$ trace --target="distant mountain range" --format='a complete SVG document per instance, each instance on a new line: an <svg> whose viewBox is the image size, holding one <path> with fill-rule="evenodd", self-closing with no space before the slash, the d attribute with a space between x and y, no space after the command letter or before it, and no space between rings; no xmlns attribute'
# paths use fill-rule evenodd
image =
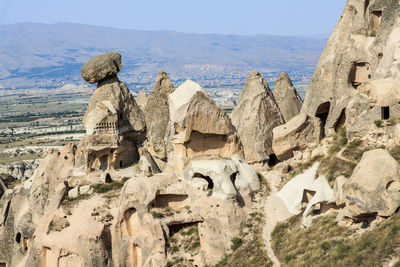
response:
<svg viewBox="0 0 400 267"><path fill-rule="evenodd" d="M65 82L76 84L83 83L79 72L81 67L88 59L99 54L113 50L123 54L123 70L120 75L132 83L147 82L155 77L158 71L162 69L170 73L176 80L188 78L201 79L229 77L233 80L237 74L247 75L250 70L257 69L262 72L277 72L284 71L296 73L312 73L326 42L326 39L261 35L244 36L232 35L180 33L169 31L145 31L129 30L65 23L48 24L27 23L0 25L0 87L7 88L47 88L56 87Z"/></svg>

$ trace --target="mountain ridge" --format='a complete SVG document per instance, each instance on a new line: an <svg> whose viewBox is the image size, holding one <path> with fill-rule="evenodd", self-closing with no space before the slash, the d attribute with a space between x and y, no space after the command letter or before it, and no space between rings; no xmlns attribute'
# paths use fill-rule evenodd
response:
<svg viewBox="0 0 400 267"><path fill-rule="evenodd" d="M124 67L122 77L145 76L150 73L155 74L162 68L176 76L185 76L197 79L196 75L205 76L199 72L200 66L214 66L224 73L243 72L244 77L250 69L258 69L266 71L312 71L318 60L326 41L314 38L267 35L260 34L246 36L238 35L183 33L172 31L144 31L60 22L54 24L32 23L24 23L0 25L0 35L4 36L0 42L0 84L7 88L13 87L18 88L50 86L58 84L65 81L77 84L81 84L79 71L84 62L96 55L113 50L119 51L123 55Z"/></svg>

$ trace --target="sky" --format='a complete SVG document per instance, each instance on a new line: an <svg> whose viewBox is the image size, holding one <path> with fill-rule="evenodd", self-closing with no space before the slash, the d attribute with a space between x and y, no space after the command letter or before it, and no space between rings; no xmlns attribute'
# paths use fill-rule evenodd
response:
<svg viewBox="0 0 400 267"><path fill-rule="evenodd" d="M238 34L242 35L265 34L301 36L328 36L336 24L343 10L346 0L194 0L66 0L0 0L0 24L7 24L23 22L38 22L45 23L68 22L128 29L143 30L170 30L182 32L200 33Z"/></svg>

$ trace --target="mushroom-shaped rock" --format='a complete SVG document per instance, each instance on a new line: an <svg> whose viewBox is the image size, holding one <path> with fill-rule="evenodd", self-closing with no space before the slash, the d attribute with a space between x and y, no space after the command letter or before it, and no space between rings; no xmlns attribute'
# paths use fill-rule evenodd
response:
<svg viewBox="0 0 400 267"><path fill-rule="evenodd" d="M83 120L86 130L86 135L84 135L78 147L77 158L77 162L79 166L85 164L88 171L101 169L102 170L122 168L130 165L138 160L137 144L142 143L145 138L146 132L145 118L143 114L126 85L119 80L114 71L109 75L101 74L103 77L98 84L97 88L89 101L87 109ZM105 72L101 70L108 61L115 59L115 55L111 53L94 58L87 63L90 66L97 64L99 65L91 67L97 69L101 72Z"/></svg>
<svg viewBox="0 0 400 267"><path fill-rule="evenodd" d="M285 160L293 157L293 151L305 149L307 146L318 143L322 136L321 122L319 118L308 116L304 114L300 114L291 119L288 123L279 126L273 129L273 137L274 135L272 146L274 152L279 160Z"/></svg>
<svg viewBox="0 0 400 267"><path fill-rule="evenodd" d="M293 85L287 73L283 72L276 80L274 89L273 94L275 98L277 104L281 112L283 117L286 122L293 118L293 117L298 115L301 109L302 101L296 90Z"/></svg>
<svg viewBox="0 0 400 267"><path fill-rule="evenodd" d="M365 218L372 217L376 215L385 217L393 215L400 206L400 165L385 149L376 149L364 153L361 160L356 167L351 177L343 184L342 188L345 199L346 206L343 211L343 216L357 221L361 221Z"/></svg>
<svg viewBox="0 0 400 267"><path fill-rule="evenodd" d="M168 136L166 136L167 128L170 118L169 114L168 97L174 90L174 86L165 71L160 71L158 75L152 92L148 98L144 111L147 129L147 146L150 153L154 156L156 156L161 159L166 159L167 153L167 142Z"/></svg>
<svg viewBox="0 0 400 267"><path fill-rule="evenodd" d="M202 159L228 158L235 154L240 152L240 142L235 134L235 130L230 119L211 99L205 92L200 85L190 80L188 80L176 89L173 93L169 95L169 110L171 123L173 127L171 141L174 151L173 159L175 170L182 176L183 170L190 160L195 158Z"/></svg>
<svg viewBox="0 0 400 267"><path fill-rule="evenodd" d="M105 54L97 56L89 60L81 69L81 74L84 80L91 84L96 83L107 77L114 75L120 71L122 67L121 59L121 55L116 52L110 52Z"/></svg>
<svg viewBox="0 0 400 267"><path fill-rule="evenodd" d="M246 84L243 89L237 105L233 111L231 116L233 125L235 126L243 146L246 161L250 163L263 162L269 159L269 155L273 154L272 147L273 134L271 130L284 122L283 118L276 103L273 95L266 81L258 71L252 71L247 79Z"/></svg>

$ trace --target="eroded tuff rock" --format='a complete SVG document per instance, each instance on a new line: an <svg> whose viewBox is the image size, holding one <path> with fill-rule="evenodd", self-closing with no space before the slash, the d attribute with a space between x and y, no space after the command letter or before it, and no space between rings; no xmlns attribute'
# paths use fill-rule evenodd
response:
<svg viewBox="0 0 400 267"><path fill-rule="evenodd" d="M302 173L296 176L287 183L277 194L284 202L289 211L293 214L298 214L302 212L302 208L304 208L302 224L305 226L309 226L312 222L313 216L317 214L325 213L337 209L333 192L325 176L318 176L317 169L320 163L315 163L313 166Z"/></svg>
<svg viewBox="0 0 400 267"><path fill-rule="evenodd" d="M148 96L144 90L140 90L136 98L136 101L139 106L140 107L143 112L147 103Z"/></svg>
<svg viewBox="0 0 400 267"><path fill-rule="evenodd" d="M230 239L238 233L239 228L245 217L243 211L236 202L226 201L210 196L204 191L191 186L182 181L178 182L174 179L161 174L153 177L139 177L129 180L122 190L121 199L114 236L113 245L117 249L113 249L113 259L117 266L122 266L126 263L133 264L143 264L143 266L164 266L167 260L172 261L175 254L166 248L166 239L177 238L176 232L190 228L195 229L191 238L200 242L200 246L185 256L184 260L188 266L195 265L201 266L214 263L219 260L230 247ZM167 207L171 212L167 215L150 215L162 213Z"/></svg>
<svg viewBox="0 0 400 267"><path fill-rule="evenodd" d="M173 157L173 164L178 173L183 174L182 172L189 162L194 159L209 159L228 158L237 153L240 153L240 143L235 133L235 129L232 124L230 118L213 102L200 85L190 80L188 80L177 88L173 93L169 95L169 106L170 120L172 124L171 142L174 150Z"/></svg>
<svg viewBox="0 0 400 267"><path fill-rule="evenodd" d="M114 52L110 52L105 54L97 56L91 59L83 66L81 70L81 74L84 80L91 84L96 83L107 77L117 74L121 70L122 66L121 59L121 54Z"/></svg>
<svg viewBox="0 0 400 267"><path fill-rule="evenodd" d="M357 138L362 138L375 129L375 122L380 120L383 121L395 118L400 115L400 107L399 103L400 99L400 92L399 90L400 82L390 79L384 79L382 80L376 80L362 84L358 87L360 94L353 97L349 102L346 108L346 118L347 116L346 124L348 137L352 139Z"/></svg>
<svg viewBox="0 0 400 267"><path fill-rule="evenodd" d="M302 105L302 101L296 90L293 85L287 73L283 72L276 80L274 89L273 94L276 102L284 119L285 122L287 122L294 117L298 115L301 109Z"/></svg>
<svg viewBox="0 0 400 267"><path fill-rule="evenodd" d="M375 216L387 217L393 215L400 206L400 165L385 149L376 149L364 153L362 158L355 169L351 177L342 184L342 191L337 190L338 200L339 204L345 203L345 207L341 213L341 217L345 219L348 218L356 222L362 221Z"/></svg>
<svg viewBox="0 0 400 267"><path fill-rule="evenodd" d="M159 168L156 158L141 144L146 135L146 128L143 114L126 87L114 73L100 79L100 83L89 103L84 119L86 133L79 145L70 144L58 149L49 150L32 177L25 181L18 181L13 189L2 188L0 199L0 265L13 266L82 266L140 266L157 267L179 263L185 266L200 266L216 264L225 255L231 251L231 240L239 235L253 204L254 195L261 187L260 180L254 169L242 159L240 142L228 116L210 99L198 84L188 81L170 95L154 96L154 103L148 102L155 108L163 103L168 110L168 143L172 139L171 164L160 160L164 165ZM184 167L193 166L202 161L206 163L195 170L211 176L215 183L215 188L204 189L193 184L191 178L182 179ZM165 75L161 72L154 91L167 94L173 87ZM140 154L140 161L130 167L129 163L137 161ZM157 114L152 114L154 120L158 120ZM209 166L216 166L215 170L210 171ZM233 191L227 192L226 187Z"/></svg>
<svg viewBox="0 0 400 267"><path fill-rule="evenodd" d="M174 86L170 80L166 72L160 71L158 75L152 92L149 96L144 111L147 129L147 148L151 154L163 160L167 158L168 134L167 128L170 118L169 114L168 97L174 90Z"/></svg>
<svg viewBox="0 0 400 267"><path fill-rule="evenodd" d="M272 147L273 134L272 133L273 128L285 122L276 103L273 95L266 81L258 71L252 71L247 79L246 84L243 89L237 105L233 111L231 116L233 125L235 126L243 146L246 161L250 163L263 162L269 159L269 155L273 154Z"/></svg>
<svg viewBox="0 0 400 267"><path fill-rule="evenodd" d="M398 1L389 1L349 0L339 21L329 39L316 68L302 108L302 112L321 118L326 134L332 134L343 119L343 113L347 113L348 104L360 91L362 85L380 79L397 80L400 74L400 70L397 65L400 55L398 51L398 45L400 41L399 28L399 15L400 5ZM375 103L376 108L384 108ZM380 112L384 115L385 109ZM396 115L392 112L390 116Z"/></svg>
<svg viewBox="0 0 400 267"><path fill-rule="evenodd" d="M273 137L274 135L272 146L274 152L279 160L285 160L293 157L293 152L299 150L303 150L308 147L317 144L321 140L322 136L321 122L319 118L308 116L304 114L300 114L291 119L290 121L283 125L278 126L273 129Z"/></svg>
<svg viewBox="0 0 400 267"><path fill-rule="evenodd" d="M185 171L184 176L186 180L194 186L202 189L203 190L212 190L212 196L225 200L235 200L242 201L240 198L244 196L249 196L260 190L260 182L257 174L254 169L250 166L238 155L234 155L232 159L216 160L192 160Z"/></svg>
<svg viewBox="0 0 400 267"><path fill-rule="evenodd" d="M91 68L95 68L98 72L107 74L108 76L102 78L89 102L83 121L86 129L86 134L82 139L78 147L77 160L78 165L85 164L87 171L121 168L129 166L140 159L137 150L137 145L142 143L145 138L146 130L144 115L134 99L126 85L119 80L115 73L108 74L108 69L112 67L114 61L108 58L110 54L105 54L96 59L87 63Z"/></svg>

